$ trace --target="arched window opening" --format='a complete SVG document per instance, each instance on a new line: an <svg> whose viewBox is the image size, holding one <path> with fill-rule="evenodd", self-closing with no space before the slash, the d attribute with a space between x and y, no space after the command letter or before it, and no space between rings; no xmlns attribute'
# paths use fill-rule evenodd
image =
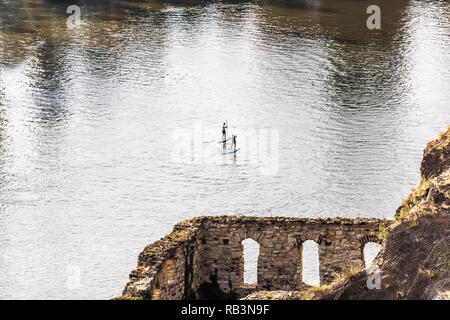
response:
<svg viewBox="0 0 450 320"><path fill-rule="evenodd" d="M241 242L241 246L240 269L239 267L240 274L240 278L241 284L250 284L254 285L257 284L257 271L259 251L259 246L258 242L257 242L252 239L248 238Z"/></svg>
<svg viewBox="0 0 450 320"><path fill-rule="evenodd" d="M304 283L311 285L320 285L319 262L319 245L315 241L311 240L306 240L308 241L303 242L301 249L301 278Z"/></svg>
<svg viewBox="0 0 450 320"><path fill-rule="evenodd" d="M380 245L374 242L369 242L364 245L364 248L362 252L363 254L362 260L363 260L364 267L370 267L373 261L374 260L381 249Z"/></svg>

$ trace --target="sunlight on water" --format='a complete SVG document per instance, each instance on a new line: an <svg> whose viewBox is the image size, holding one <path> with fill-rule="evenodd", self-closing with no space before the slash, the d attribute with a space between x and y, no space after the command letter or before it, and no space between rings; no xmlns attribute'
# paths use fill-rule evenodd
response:
<svg viewBox="0 0 450 320"><path fill-rule="evenodd" d="M419 181L419 168L424 146L450 123L450 37L450 6L448 2L394 0L383 4L382 30L367 30L364 13L370 1L329 0L315 1L208 2L202 1L177 2L77 1L81 9L81 25L71 29L67 26L66 3L53 1L0 1L0 275L0 298L101 299L119 296L144 246L164 236L178 221L201 215L233 214L308 217L392 217L400 202ZM242 148L235 156L228 153L232 144L220 145L222 122L228 121L230 136L237 133L237 146Z"/></svg>

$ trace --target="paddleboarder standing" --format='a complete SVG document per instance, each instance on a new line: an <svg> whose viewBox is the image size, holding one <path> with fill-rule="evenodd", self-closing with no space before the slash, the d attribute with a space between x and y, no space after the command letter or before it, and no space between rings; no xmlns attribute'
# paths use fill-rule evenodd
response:
<svg viewBox="0 0 450 320"><path fill-rule="evenodd" d="M223 140L226 140L226 135L227 137L226 133L226 129L228 128L226 124L227 123L223 123L222 130L222 134Z"/></svg>
<svg viewBox="0 0 450 320"><path fill-rule="evenodd" d="M235 150L237 149L236 142L237 135L233 134L232 137L232 145L234 146L234 150Z"/></svg>

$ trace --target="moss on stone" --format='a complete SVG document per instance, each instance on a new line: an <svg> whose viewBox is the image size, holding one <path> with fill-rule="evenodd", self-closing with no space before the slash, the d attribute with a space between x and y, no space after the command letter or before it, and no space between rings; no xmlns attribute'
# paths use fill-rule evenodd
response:
<svg viewBox="0 0 450 320"><path fill-rule="evenodd" d="M383 222L379 227L380 231L377 236L377 238L381 241L383 241L386 237L388 228Z"/></svg>

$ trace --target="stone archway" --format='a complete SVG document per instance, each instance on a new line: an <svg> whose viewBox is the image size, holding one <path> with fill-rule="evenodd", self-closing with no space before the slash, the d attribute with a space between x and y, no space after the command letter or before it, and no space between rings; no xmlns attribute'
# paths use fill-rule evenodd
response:
<svg viewBox="0 0 450 320"><path fill-rule="evenodd" d="M301 282L311 285L320 285L320 273L319 250L319 245L316 241L309 239L301 243L300 250L300 278Z"/></svg>
<svg viewBox="0 0 450 320"><path fill-rule="evenodd" d="M378 235L366 235L360 238L359 241L361 245L361 263L364 268L370 265L375 258L378 253L381 249L381 243L382 241L376 236Z"/></svg>

